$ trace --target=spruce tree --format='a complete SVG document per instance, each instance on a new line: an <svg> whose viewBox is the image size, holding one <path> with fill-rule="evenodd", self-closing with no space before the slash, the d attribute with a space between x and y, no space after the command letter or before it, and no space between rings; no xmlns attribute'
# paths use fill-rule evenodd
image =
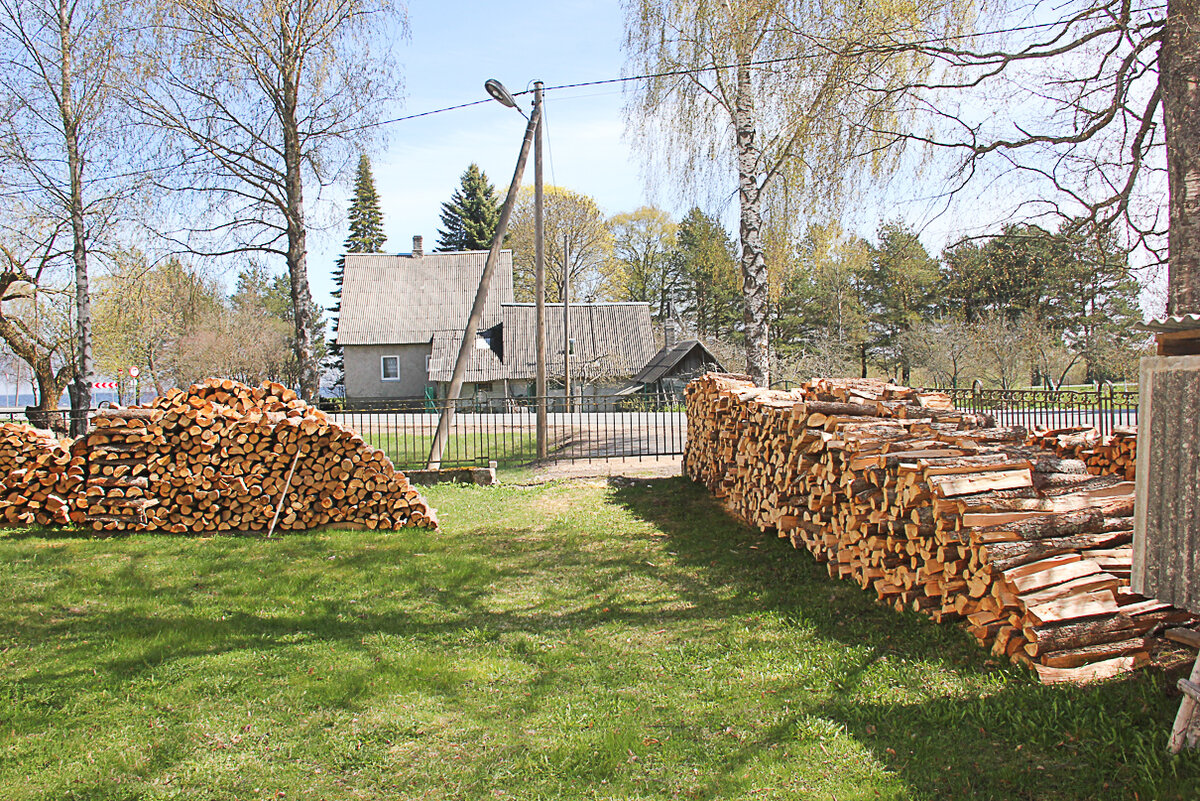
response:
<svg viewBox="0 0 1200 801"><path fill-rule="evenodd" d="M490 184L486 174L473 162L462 175L460 188L456 189L449 201L442 204L441 220L444 227L439 231L438 252L489 249L498 223L500 207L495 188Z"/></svg>
<svg viewBox="0 0 1200 801"><path fill-rule="evenodd" d="M338 375L334 386L344 386L344 365L342 349L336 344L336 334L341 305L340 299L344 277L345 253L380 253L386 237L383 231L382 213L368 157L364 154L360 158L356 173L353 196L348 213L349 221L349 234L344 244L344 254L337 260L333 276L335 287L332 295L336 301L329 309L335 338L329 342L327 365Z"/></svg>

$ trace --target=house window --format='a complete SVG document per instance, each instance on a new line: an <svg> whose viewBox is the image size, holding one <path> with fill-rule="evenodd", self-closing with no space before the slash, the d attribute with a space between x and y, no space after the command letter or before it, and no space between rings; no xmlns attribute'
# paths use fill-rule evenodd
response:
<svg viewBox="0 0 1200 801"><path fill-rule="evenodd" d="M475 387L477 392L493 392L493 386L492 382L478 382Z"/></svg>
<svg viewBox="0 0 1200 801"><path fill-rule="evenodd" d="M381 357L381 380L386 381L397 381L400 377L399 357L394 355Z"/></svg>

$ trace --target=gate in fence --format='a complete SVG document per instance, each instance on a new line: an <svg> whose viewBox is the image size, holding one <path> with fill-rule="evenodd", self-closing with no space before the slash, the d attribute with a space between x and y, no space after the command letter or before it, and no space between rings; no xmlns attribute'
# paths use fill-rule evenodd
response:
<svg viewBox="0 0 1200 801"><path fill-rule="evenodd" d="M547 398L547 452L551 461L573 461L682 456L686 434L686 418L682 399L638 395L573 397L569 403L561 396ZM456 402L452 428L442 456L443 467L479 465L494 461L501 467L528 464L536 460L536 397L463 399ZM359 432L373 446L385 452L399 470L424 468L441 413L448 401L421 400L410 402L326 409L333 418Z"/></svg>
<svg viewBox="0 0 1200 801"><path fill-rule="evenodd" d="M1117 390L1112 384L1106 384L1091 390L1014 390L971 388L941 389L950 396L955 407L977 413L991 413L999 426L1022 426L1030 430L1080 426L1096 427L1104 435L1111 434L1116 426L1137 424L1138 411L1138 393L1136 389Z"/></svg>

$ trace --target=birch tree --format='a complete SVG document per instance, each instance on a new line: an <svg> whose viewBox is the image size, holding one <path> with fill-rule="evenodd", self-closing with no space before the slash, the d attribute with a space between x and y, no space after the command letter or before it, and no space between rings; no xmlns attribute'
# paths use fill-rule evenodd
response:
<svg viewBox="0 0 1200 801"><path fill-rule="evenodd" d="M63 232L64 247L40 252L50 260L39 263L39 276L50 278L62 264L73 274L76 353L71 398L77 424L87 424L80 411L90 407L93 366L89 272L96 252L138 184L140 154L125 147L130 129L120 99L138 73L131 43L136 38L124 20L133 5L92 0L0 0L0 157L0 180L5 190L8 239L29 252L40 249L37 233L48 229Z"/></svg>
<svg viewBox="0 0 1200 801"><path fill-rule="evenodd" d="M175 0L162 6L158 21L165 61L141 104L147 118L162 131L181 164L166 185L202 197L201 222L189 227L181 239L191 251L214 256L242 252L273 254L284 259L290 279L295 336L294 345L302 396L312 401L318 393L318 358L313 336L313 308L307 265L311 195L336 180L376 132L374 124L398 85L378 42L388 42L407 30L403 9L388 0Z"/></svg>
<svg viewBox="0 0 1200 801"><path fill-rule="evenodd" d="M747 371L759 385L769 384L768 279L762 236L765 215L772 206L786 214L832 202L867 169L882 167L888 158L896 116L905 108L906 91L931 67L931 59L913 51L863 47L863 43L938 38L957 30L972 6L967 0L899 1L880 5L837 0L827 4L798 0L625 0L628 71L656 77L634 83L626 117L642 148L668 177L693 190L701 185L729 187L731 172L737 178ZM817 41L807 33L816 30L825 38Z"/></svg>

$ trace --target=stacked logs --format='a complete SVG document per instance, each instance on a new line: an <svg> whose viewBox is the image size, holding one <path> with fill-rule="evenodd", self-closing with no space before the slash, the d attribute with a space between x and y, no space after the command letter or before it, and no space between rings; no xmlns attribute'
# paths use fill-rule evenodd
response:
<svg viewBox="0 0 1200 801"><path fill-rule="evenodd" d="M684 472L707 486L736 516L764 530L774 530L825 563L831 576L852 579L898 609L914 609L938 620L965 619L972 634L997 653L1033 666L1044 681L1085 680L1126 670L1147 659L1147 633L1164 622L1181 622L1186 615L1128 592L1133 486L1116 478L1090 476L1084 463L1027 444L1024 429L985 427L991 420L946 408L938 398L929 402L886 385L812 383L786 393L760 390L740 378L710 374L688 385L688 429Z"/></svg>
<svg viewBox="0 0 1200 801"><path fill-rule="evenodd" d="M89 435L76 441L60 441L23 425L0 428L0 464L7 465L7 477L0 487L0 513L9 523L34 524L85 523L104 531L157 530L184 532L291 530L341 523L373 529L437 528L436 514L383 453L281 385L270 383L254 388L228 380L211 379L186 391L176 390L144 408L104 409L93 418Z"/></svg>
<svg viewBox="0 0 1200 801"><path fill-rule="evenodd" d="M1127 480L1133 480L1136 474L1137 425L1115 426L1111 435L1104 438L1096 428L1089 426L1077 426L1035 431L1029 440L1032 444L1055 451L1060 455L1084 461L1089 472L1095 475L1121 475Z"/></svg>
<svg viewBox="0 0 1200 801"><path fill-rule="evenodd" d="M273 382L254 388L229 380L211 379L186 391L175 390L144 409L114 410L96 417L86 441L90 456L86 485L89 523L104 530L159 529L176 532L265 530L274 525L289 531L346 522L372 529L436 528L436 515L382 451L373 448L354 432L329 420L322 411L301 401L291 390Z"/></svg>
<svg viewBox="0 0 1200 801"><path fill-rule="evenodd" d="M0 470L5 479L0 484L0 514L8 524L48 526L82 521L83 515L79 495L84 473L85 458L81 448L70 440L60 440L52 435L23 424L3 423L0 427Z"/></svg>

